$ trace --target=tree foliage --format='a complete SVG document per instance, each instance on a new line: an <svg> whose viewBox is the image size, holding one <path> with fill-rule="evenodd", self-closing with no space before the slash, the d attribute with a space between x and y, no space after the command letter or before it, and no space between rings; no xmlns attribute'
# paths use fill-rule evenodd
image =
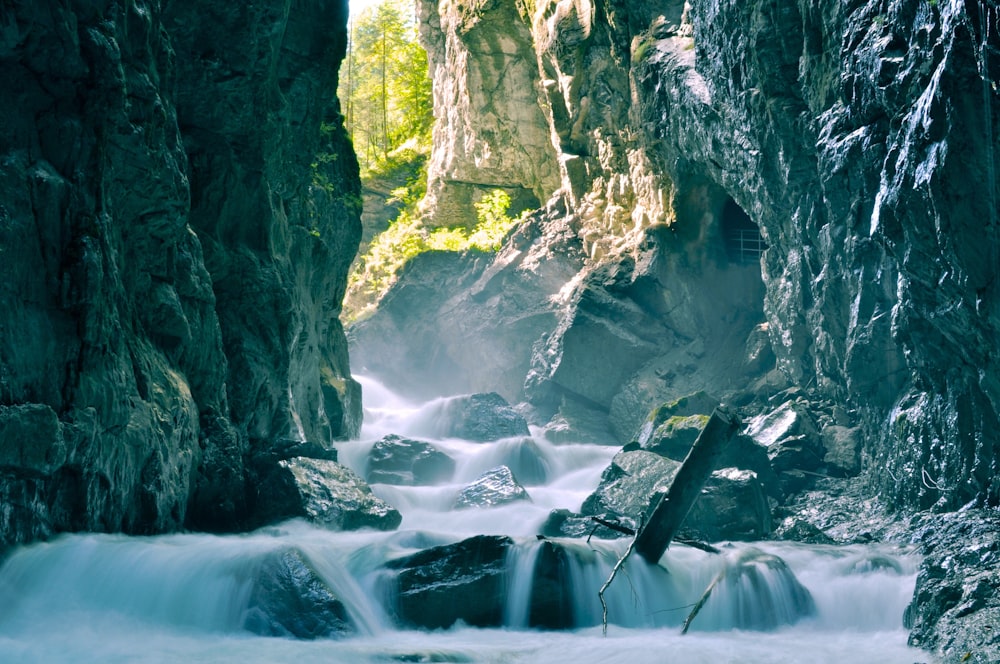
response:
<svg viewBox="0 0 1000 664"><path fill-rule="evenodd" d="M382 297L395 282L403 265L416 255L428 251L467 251L494 252L499 250L506 235L527 213L518 218L507 216L511 201L507 192L497 189L488 193L475 205L477 212L477 223L470 231L463 226L428 229L408 210L404 210L388 229L374 238L367 251L360 259L357 267L350 277L345 307L349 320L354 320L372 311Z"/></svg>
<svg viewBox="0 0 1000 664"><path fill-rule="evenodd" d="M339 96L345 112L347 128L352 137L363 173L377 169L387 161L393 150L414 139L420 144L429 144L433 119L431 86L426 53L417 41L414 0L383 0L380 4L371 7L352 20L347 58L341 73Z"/></svg>

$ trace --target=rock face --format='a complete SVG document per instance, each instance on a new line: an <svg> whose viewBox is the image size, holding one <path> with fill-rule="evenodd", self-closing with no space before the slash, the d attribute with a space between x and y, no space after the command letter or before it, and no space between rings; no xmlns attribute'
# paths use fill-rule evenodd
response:
<svg viewBox="0 0 1000 664"><path fill-rule="evenodd" d="M906 613L905 622L912 629L909 641L911 645L937 651L945 662L990 662L1000 660L1000 644L994 631L1000 612L1000 603L996 591L1000 581L998 567L1000 560L1000 525L995 512L969 511L963 513L925 518L918 528L915 539L926 556L917 580L914 598Z"/></svg>
<svg viewBox="0 0 1000 664"><path fill-rule="evenodd" d="M71 529L154 532L182 527L234 528L248 521L246 457L268 450L275 440L293 438L325 447L357 430L361 410L337 316L348 266L358 241L358 183L355 163L335 112L336 69L345 45L346 2L258 3L252 6L149 1L97 5L14 2L5 7L0 49L0 79L5 87L0 108L0 309L0 543L22 542ZM318 151L340 156L313 169Z"/></svg>
<svg viewBox="0 0 1000 664"><path fill-rule="evenodd" d="M862 453L866 463L890 470L871 476L872 487L891 507L953 509L970 502L1000 505L1000 486L991 470L997 457L1000 390L990 342L999 332L996 141L1000 126L1000 92L990 74L999 64L996 3L928 3L921 0L842 4L822 10L800 1L777 10L764 1L710 3L552 0L510 6L492 2L423 2L421 12L439 100L431 184L438 200L460 200L468 182L528 188L552 210L561 209L585 263L571 277L545 288L563 297L518 338L537 333L523 394L553 414L567 398L607 412L621 443L633 436L651 406L702 388L725 397L753 385L758 396L796 384L851 408L861 440L872 441ZM452 294L427 306L464 321L496 315L497 304ZM469 344L491 340L503 367L524 367L502 322L492 333L473 324ZM508 244L494 266L553 241L524 235ZM532 271L509 272L504 285L519 299L537 302L540 295L522 296ZM490 268L478 264L469 282L478 293ZM477 372L471 359L451 352L453 368ZM519 136L538 130L540 115L551 145ZM504 376L505 394L517 388L512 376ZM524 145L533 146L530 160L519 159ZM538 172L558 172L558 186Z"/></svg>

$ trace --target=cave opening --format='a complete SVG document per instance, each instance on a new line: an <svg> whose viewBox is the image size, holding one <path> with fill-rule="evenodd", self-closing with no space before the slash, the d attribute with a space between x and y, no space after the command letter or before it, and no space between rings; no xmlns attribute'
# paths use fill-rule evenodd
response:
<svg viewBox="0 0 1000 664"><path fill-rule="evenodd" d="M759 264L760 257L767 246L761 235L759 228L750 217L732 198L728 197L723 207L720 218L720 224L727 256L731 262L743 265L754 265Z"/></svg>

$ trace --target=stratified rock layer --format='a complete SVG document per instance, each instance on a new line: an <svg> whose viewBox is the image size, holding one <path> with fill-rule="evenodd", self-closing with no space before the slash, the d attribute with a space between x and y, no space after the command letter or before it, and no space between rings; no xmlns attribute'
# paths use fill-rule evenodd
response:
<svg viewBox="0 0 1000 664"><path fill-rule="evenodd" d="M323 447L358 430L358 390L349 377L344 339L336 319L347 267L358 243L358 182L355 162L336 115L336 70L345 47L346 2L223 4L200 1L175 3L147 2L65 3L16 1L5 5L0 47L0 127L0 463L0 543L20 542L74 529L155 532L182 527L233 528L248 521L246 456L261 455L278 439L306 440ZM317 151L338 155L314 168Z"/></svg>

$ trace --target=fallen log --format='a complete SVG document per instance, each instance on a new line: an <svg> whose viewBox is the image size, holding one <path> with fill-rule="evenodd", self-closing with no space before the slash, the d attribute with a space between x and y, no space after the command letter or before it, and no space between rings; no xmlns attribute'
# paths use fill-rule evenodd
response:
<svg viewBox="0 0 1000 664"><path fill-rule="evenodd" d="M634 550L652 565L657 563L673 539L709 477L716 468L728 444L739 428L740 422L738 417L720 407L715 409L690 450L666 493L660 494L636 536Z"/></svg>

